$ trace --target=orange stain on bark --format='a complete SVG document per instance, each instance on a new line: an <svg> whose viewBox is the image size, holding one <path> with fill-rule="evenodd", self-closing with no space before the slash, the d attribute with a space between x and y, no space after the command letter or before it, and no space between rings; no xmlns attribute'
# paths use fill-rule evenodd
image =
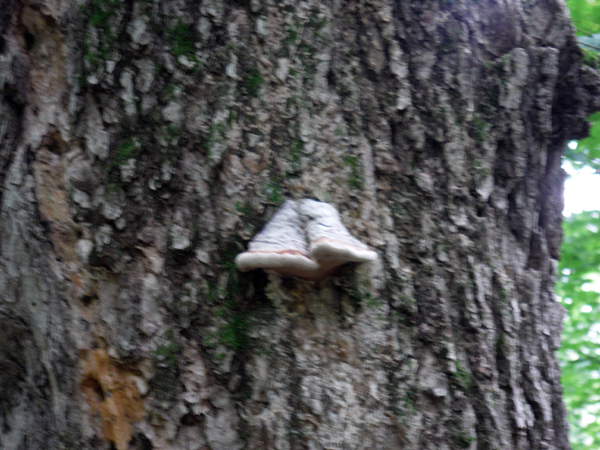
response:
<svg viewBox="0 0 600 450"><path fill-rule="evenodd" d="M144 402L133 379L134 374L122 367L113 359L109 356L105 349L83 351L82 360L82 379L81 388L91 409L101 417L104 438L112 442L118 450L126 450L133 434L133 425L142 420L144 413Z"/></svg>

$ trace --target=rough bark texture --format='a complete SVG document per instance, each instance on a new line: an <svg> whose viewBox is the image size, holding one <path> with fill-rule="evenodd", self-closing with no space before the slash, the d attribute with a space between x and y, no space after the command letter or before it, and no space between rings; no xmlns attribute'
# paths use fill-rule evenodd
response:
<svg viewBox="0 0 600 450"><path fill-rule="evenodd" d="M587 113L600 109L597 74L583 67L564 3L559 0L375 0L369 1L1 0L0 17L0 448L5 449L472 449L569 449L556 357L563 312L553 295L561 233L562 188L561 151L568 139L585 136ZM378 263L344 268L338 275L317 283L254 272L240 275L232 262L287 197L325 200L338 208L348 229L379 252Z"/></svg>

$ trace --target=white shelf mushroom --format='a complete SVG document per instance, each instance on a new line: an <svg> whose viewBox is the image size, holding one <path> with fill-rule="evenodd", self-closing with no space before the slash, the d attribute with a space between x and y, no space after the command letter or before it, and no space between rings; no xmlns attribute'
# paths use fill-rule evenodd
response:
<svg viewBox="0 0 600 450"><path fill-rule="evenodd" d="M273 270L285 276L293 276L306 279L320 279L330 274L338 267L349 262L363 263L377 259L377 253L351 235L342 223L338 212L334 207L326 203L308 199L297 201L287 200L262 231L253 238L249 245L249 249L236 257L236 263L241 272L260 268Z"/></svg>
<svg viewBox="0 0 600 450"><path fill-rule="evenodd" d="M303 224L298 212L297 203L291 200L287 200L267 224L262 231L251 240L247 251L238 255L235 260L239 270L247 271L259 268L274 270L286 276L294 276L309 278L319 269L318 263L309 256L308 248L303 229Z"/></svg>
<svg viewBox="0 0 600 450"><path fill-rule="evenodd" d="M322 267L330 266L335 267L348 262L362 263L377 260L377 253L351 235L342 223L339 214L335 208L327 203L304 199L299 202L300 211L308 220L306 227L306 232L309 244L309 253L312 258L319 262Z"/></svg>

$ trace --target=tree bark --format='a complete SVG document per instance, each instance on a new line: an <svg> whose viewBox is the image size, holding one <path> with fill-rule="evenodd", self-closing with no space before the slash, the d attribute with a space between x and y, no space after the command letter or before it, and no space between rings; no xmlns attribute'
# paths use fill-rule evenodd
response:
<svg viewBox="0 0 600 450"><path fill-rule="evenodd" d="M360 0L352 1L4 0L0 6L0 332L0 448L7 449L480 449L569 449L568 434L555 351L559 344L563 310L553 295L561 237L562 185L561 153L567 141L587 134L586 115L600 109L599 81L595 71L585 68L563 0ZM336 206L348 230L379 253L376 263L348 266L323 281L313 282L258 272L239 273L232 262L286 198L314 198Z"/></svg>

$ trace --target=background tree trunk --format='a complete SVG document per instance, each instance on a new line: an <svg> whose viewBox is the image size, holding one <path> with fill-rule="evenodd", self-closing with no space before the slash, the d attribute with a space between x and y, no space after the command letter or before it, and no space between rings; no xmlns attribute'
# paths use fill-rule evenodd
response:
<svg viewBox="0 0 600 450"><path fill-rule="evenodd" d="M369 1L3 0L0 6L0 416L0 448L5 449L475 449L569 449L556 357L563 313L553 294L561 236L562 185L561 152L567 141L587 133L586 114L600 109L597 74L583 67L565 6L561 0L377 0ZM281 278L258 271L240 274L232 262L287 197L325 200L336 206L349 230L380 253L376 264L347 267L323 283Z"/></svg>

